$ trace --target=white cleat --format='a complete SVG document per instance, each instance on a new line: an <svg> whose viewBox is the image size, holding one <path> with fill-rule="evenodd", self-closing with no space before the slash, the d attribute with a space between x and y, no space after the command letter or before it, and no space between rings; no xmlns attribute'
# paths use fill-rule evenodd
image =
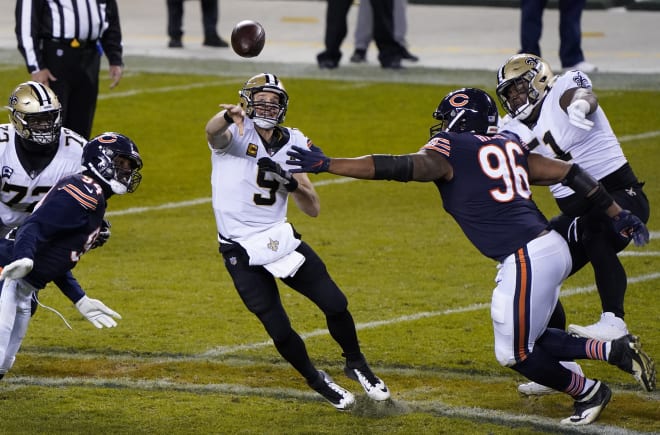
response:
<svg viewBox="0 0 660 435"><path fill-rule="evenodd" d="M626 324L622 319L617 317L612 312L604 312L598 322L588 326L583 326L571 324L567 328L568 333L587 338L590 338L603 341L611 341L623 337L629 333Z"/></svg>

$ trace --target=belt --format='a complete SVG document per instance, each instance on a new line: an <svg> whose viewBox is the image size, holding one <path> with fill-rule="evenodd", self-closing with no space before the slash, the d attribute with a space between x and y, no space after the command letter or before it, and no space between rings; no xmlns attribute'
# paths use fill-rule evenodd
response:
<svg viewBox="0 0 660 435"><path fill-rule="evenodd" d="M59 45L64 45L73 48L85 48L96 47L97 40L79 40L74 38L72 39L51 39L51 43L52 42Z"/></svg>

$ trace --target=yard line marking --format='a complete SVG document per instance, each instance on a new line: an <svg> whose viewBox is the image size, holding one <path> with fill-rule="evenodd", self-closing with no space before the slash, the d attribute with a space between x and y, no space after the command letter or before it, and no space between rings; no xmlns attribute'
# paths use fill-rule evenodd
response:
<svg viewBox="0 0 660 435"><path fill-rule="evenodd" d="M218 357L224 357L242 351L248 351L273 346L272 340L228 346L219 346L198 354L182 356L177 355L169 356L160 356L150 357L118 354L110 355L104 355L103 357L110 360L132 361L139 360L154 362L173 362L207 360L213 360ZM461 307L453 308L437 311L421 312L397 317L390 319L355 324L357 330L373 329L378 327L423 319L489 309L490 302L483 302ZM34 351L26 350L22 353L33 355L45 355L65 359L78 359L83 360L96 358L100 355L94 353L70 353L58 351L46 351L42 350ZM589 286L569 288L561 291L560 296L562 298L595 292L596 288L595 284ZM633 284L660 279L660 272L657 272L628 278L628 284ZM299 333L303 340L310 338L329 334L328 329L320 329L305 333Z"/></svg>
<svg viewBox="0 0 660 435"><path fill-rule="evenodd" d="M490 308L490 302L474 304L462 307L436 311L421 312L389 319L356 324L356 330L362 330L369 329L422 319L448 315L453 314L471 312ZM221 346L214 348L202 353L201 356L206 357L216 357L243 351L253 350L274 345L271 339L261 342L228 346ZM590 286L572 288L561 291L560 297L568 297L576 295L594 292L596 288L595 284ZM660 272L659 272L628 278L628 284L631 284L660 279ZM301 333L300 336L305 340L310 338L329 334L327 329L319 329L306 333Z"/></svg>
<svg viewBox="0 0 660 435"><path fill-rule="evenodd" d="M469 407L449 405L437 400L405 400L405 393L401 393L398 398L379 405L359 396L352 410L346 411L357 416L392 415L408 414L412 412L463 418L479 423L485 421L492 424L509 428L513 422L520 427L552 432L604 435L616 434L629 435L641 434L640 432L616 426L600 424L580 427L579 430L563 425L556 419L542 416L508 412L487 408ZM165 380L135 380L124 378L87 378L67 377L61 378L21 376L4 379L3 384L15 390L28 386L53 387L69 387L73 386L120 389L138 389L146 391L173 391L203 394L208 393L266 397L278 399L283 397L325 403L321 396L312 391L278 387L251 387L240 384L198 384Z"/></svg>
<svg viewBox="0 0 660 435"><path fill-rule="evenodd" d="M201 198L178 202L171 202L155 206L135 207L122 210L112 211L106 212L105 216L118 216L141 213L169 209L194 206L211 202L211 197ZM359 180L348 178L337 178L335 179L323 180L313 184L315 187L335 184L343 184Z"/></svg>
<svg viewBox="0 0 660 435"><path fill-rule="evenodd" d="M236 80L232 80L226 79L227 80L199 83L192 83L183 85L169 86L157 88L149 88L136 90L132 90L120 92L114 92L106 94L101 94L98 96L98 100L104 100L109 99L129 97L142 94L157 93L165 93L173 91L192 90L190 89L203 88L209 86L217 86L236 83Z"/></svg>

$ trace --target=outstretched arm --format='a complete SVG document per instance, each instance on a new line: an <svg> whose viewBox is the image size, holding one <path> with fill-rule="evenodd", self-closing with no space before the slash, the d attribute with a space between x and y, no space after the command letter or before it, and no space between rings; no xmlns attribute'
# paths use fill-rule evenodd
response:
<svg viewBox="0 0 660 435"><path fill-rule="evenodd" d="M53 280L53 281L60 289L74 304L81 314L97 328L107 327L108 328L118 326L114 319L121 319L121 315L108 307L100 300L89 298L71 272L70 270L64 275L60 276Z"/></svg>
<svg viewBox="0 0 660 435"><path fill-rule="evenodd" d="M601 210L611 218L614 229L623 239L632 239L636 246L642 246L648 243L650 236L648 230L642 221L629 211L621 208L607 191L603 185L576 164L570 164L557 159L552 159L533 153L528 156L529 174L529 180L531 184L542 185L548 185L560 182L569 187L580 197L591 203L596 209Z"/></svg>
<svg viewBox="0 0 660 435"><path fill-rule="evenodd" d="M447 160L436 152L424 150L414 154L392 155L375 154L352 158L331 158L326 156L320 148L313 145L308 149L295 146L287 154L293 158L286 163L299 167L299 169L292 169L291 172L310 172L314 173L327 172L338 175L361 179L392 180L404 182L411 181L418 181L423 182L444 179L450 179L453 173L451 166Z"/></svg>
<svg viewBox="0 0 660 435"><path fill-rule="evenodd" d="M219 104L224 109L215 115L207 122L206 129L207 140L213 149L221 150L229 145L232 139L232 134L228 129L231 124L236 123L239 131L239 135L243 135L243 121L245 113L240 106L228 104Z"/></svg>

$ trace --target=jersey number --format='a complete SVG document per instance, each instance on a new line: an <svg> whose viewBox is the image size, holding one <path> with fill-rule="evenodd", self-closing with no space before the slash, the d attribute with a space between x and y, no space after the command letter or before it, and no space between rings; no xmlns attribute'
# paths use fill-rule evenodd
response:
<svg viewBox="0 0 660 435"><path fill-rule="evenodd" d="M9 207L12 208L28 195L28 189L26 186L16 185L8 183L4 183L2 187L2 192L15 192L17 193L8 201L3 202ZM49 191L52 186L35 186L29 194L31 196L39 196ZM33 211L35 204L39 201L35 201L26 205L23 211L29 212L31 213Z"/></svg>
<svg viewBox="0 0 660 435"><path fill-rule="evenodd" d="M276 200L276 193L279 188L280 184L278 181L271 179L270 180L265 178L265 172L260 170L257 175L257 184L261 187L269 189L269 196L264 196L260 193L254 194L253 199L255 204L260 205L273 205Z"/></svg>
<svg viewBox="0 0 660 435"><path fill-rule="evenodd" d="M502 181L503 188L492 189L489 191L494 200L501 202L507 202L511 201L515 198L516 194L526 199L531 198L531 191L529 187L528 174L525 168L517 163L516 157L524 154L523 151L517 143L513 142L506 142L505 147L506 151L499 147L494 145L487 145L481 148L478 155L479 160L482 170L489 178Z"/></svg>

